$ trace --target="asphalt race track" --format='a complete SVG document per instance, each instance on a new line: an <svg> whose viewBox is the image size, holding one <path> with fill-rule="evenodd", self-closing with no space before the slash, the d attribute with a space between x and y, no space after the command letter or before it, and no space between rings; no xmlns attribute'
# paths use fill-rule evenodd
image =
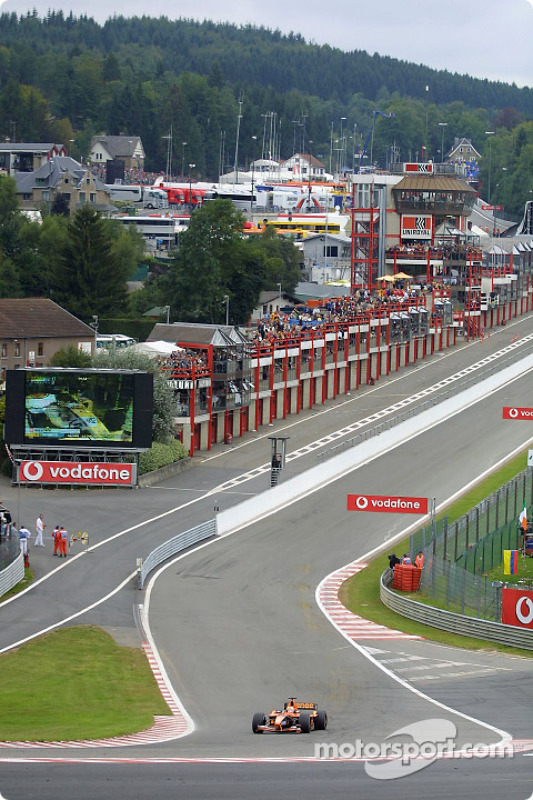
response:
<svg viewBox="0 0 533 800"><path fill-rule="evenodd" d="M196 725L190 736L164 744L108 750L0 750L0 792L4 798L174 798L249 798L265 792L282 796L378 798L530 798L533 785L528 753L503 758L445 759L397 780L371 779L361 761L313 761L316 744L382 743L400 727L432 718L449 720L457 729L456 744L499 742L503 730L516 739L533 739L533 728L528 717L533 688L530 661L487 652L469 652L413 640L360 641L356 648L339 635L316 605L315 590L324 576L372 550L413 522L411 516L346 512L346 496L349 492L428 496L443 502L533 436L526 423L501 423L502 405L530 405L531 375L526 375L460 414L265 520L166 565L149 593L150 628L172 685ZM57 573L17 600L0 608L0 649L21 640L109 595L124 581L124 588L72 623L100 623L127 644L139 641L132 620L132 604L143 600L130 578L136 559L173 534L211 516L214 502L225 508L265 488L265 476L238 482L227 493L208 494L217 486L267 462L264 432L247 446L212 452L194 469L153 489L136 492L62 492L60 513L56 492L21 492L6 486L3 499L13 508L18 501L31 522L42 509L49 523L64 522L72 531L80 518L98 548L63 563ZM425 362L410 373L395 375L351 401L339 397L327 414L311 413L293 424L279 421L275 429L288 428L291 451L424 388L507 344L518 331L524 336L533 329L529 318L485 341ZM330 713L329 730L305 735L253 735L249 729L253 711L267 711L291 695L317 702ZM317 464L316 455L290 461L288 475ZM35 555L34 562L44 573L56 564L49 551ZM106 544L105 539L139 525Z"/></svg>

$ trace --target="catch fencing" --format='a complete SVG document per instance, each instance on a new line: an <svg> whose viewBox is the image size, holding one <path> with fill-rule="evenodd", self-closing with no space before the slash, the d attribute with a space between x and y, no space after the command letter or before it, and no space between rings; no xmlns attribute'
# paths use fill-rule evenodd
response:
<svg viewBox="0 0 533 800"><path fill-rule="evenodd" d="M410 538L410 553L412 557L421 550L424 554L424 567L420 588L421 594L431 599L432 605L460 614L486 620L501 621L501 595L504 584L501 580L489 578L486 574L503 562L503 550L519 549L522 543L519 516L524 507L530 505L533 499L533 471L527 468L518 475L481 502L459 520L450 525L447 517L412 534Z"/></svg>
<svg viewBox="0 0 533 800"><path fill-rule="evenodd" d="M447 516L411 534L409 548L411 556L422 550L425 554L447 561L457 562L461 555L489 535L510 524L517 525L519 515L525 506L530 506L533 502L533 470L526 468L521 473L483 500L479 504L457 521L451 524ZM485 571L491 568L487 566Z"/></svg>

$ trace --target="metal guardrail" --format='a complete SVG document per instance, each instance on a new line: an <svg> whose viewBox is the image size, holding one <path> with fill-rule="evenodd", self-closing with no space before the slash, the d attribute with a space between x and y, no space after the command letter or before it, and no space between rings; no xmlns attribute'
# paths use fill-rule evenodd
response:
<svg viewBox="0 0 533 800"><path fill-rule="evenodd" d="M504 368L522 359L533 351L533 341L526 343L523 347L516 350L508 356L504 357L491 367L480 371L474 370L469 377L457 383L451 383L448 389L436 393L431 398L404 411L372 428L366 430L318 455L317 458L322 461L332 457L345 450L353 447L396 426L405 421L435 406L500 371Z"/></svg>
<svg viewBox="0 0 533 800"><path fill-rule="evenodd" d="M18 555L9 565L0 572L0 596L2 596L20 582L24 577L24 558L19 545L18 546Z"/></svg>
<svg viewBox="0 0 533 800"><path fill-rule="evenodd" d="M457 634L499 643L507 646L533 650L533 631L488 620L483 620L436 608L400 595L389 588L392 577L392 571L388 569L381 575L380 586L380 598L384 605L395 612L414 621Z"/></svg>
<svg viewBox="0 0 533 800"><path fill-rule="evenodd" d="M176 535L176 536L160 545L151 552L143 562L138 574L140 587L142 589L149 573L165 561L180 552L202 541L209 539L217 534L217 527L216 518L198 525L193 528Z"/></svg>

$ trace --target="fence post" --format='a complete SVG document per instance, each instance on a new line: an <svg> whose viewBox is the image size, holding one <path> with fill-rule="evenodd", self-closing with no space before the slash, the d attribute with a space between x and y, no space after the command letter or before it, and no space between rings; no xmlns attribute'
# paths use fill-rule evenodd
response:
<svg viewBox="0 0 533 800"><path fill-rule="evenodd" d="M505 517L504 523L505 525L508 521L509 517L508 518L509 496L509 484L507 484L505 488Z"/></svg>
<svg viewBox="0 0 533 800"><path fill-rule="evenodd" d="M476 506L475 511L475 538L476 544L479 540L479 523L480 513L479 506Z"/></svg>
<svg viewBox="0 0 533 800"><path fill-rule="evenodd" d="M458 555L458 524L456 521L455 526L455 533L454 554L454 561L457 561Z"/></svg>
<svg viewBox="0 0 533 800"><path fill-rule="evenodd" d="M490 496L487 500L487 504L486 525L486 534L487 536L490 532L490 525L491 503L491 499Z"/></svg>
<svg viewBox="0 0 533 800"><path fill-rule="evenodd" d="M495 529L496 531L499 527L499 501L500 489L496 490L496 506L495 525Z"/></svg>
<svg viewBox="0 0 533 800"><path fill-rule="evenodd" d="M462 574L463 578L462 584L461 601L462 614L464 614L465 606L465 600L466 578L466 570L462 570Z"/></svg>
<svg viewBox="0 0 533 800"><path fill-rule="evenodd" d="M470 515L471 514L467 513L465 523L465 550L468 549L469 545L469 527Z"/></svg>

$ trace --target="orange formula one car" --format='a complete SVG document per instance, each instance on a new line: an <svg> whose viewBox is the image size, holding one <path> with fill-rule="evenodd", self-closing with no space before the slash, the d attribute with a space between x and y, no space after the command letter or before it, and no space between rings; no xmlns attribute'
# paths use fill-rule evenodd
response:
<svg viewBox="0 0 533 800"><path fill-rule="evenodd" d="M295 698L290 698L284 705L282 710L272 710L268 716L261 712L254 713L252 721L252 731L256 734L267 732L292 733L309 733L313 730L326 730L328 718L325 711L319 710L316 703L309 703L297 702Z"/></svg>

